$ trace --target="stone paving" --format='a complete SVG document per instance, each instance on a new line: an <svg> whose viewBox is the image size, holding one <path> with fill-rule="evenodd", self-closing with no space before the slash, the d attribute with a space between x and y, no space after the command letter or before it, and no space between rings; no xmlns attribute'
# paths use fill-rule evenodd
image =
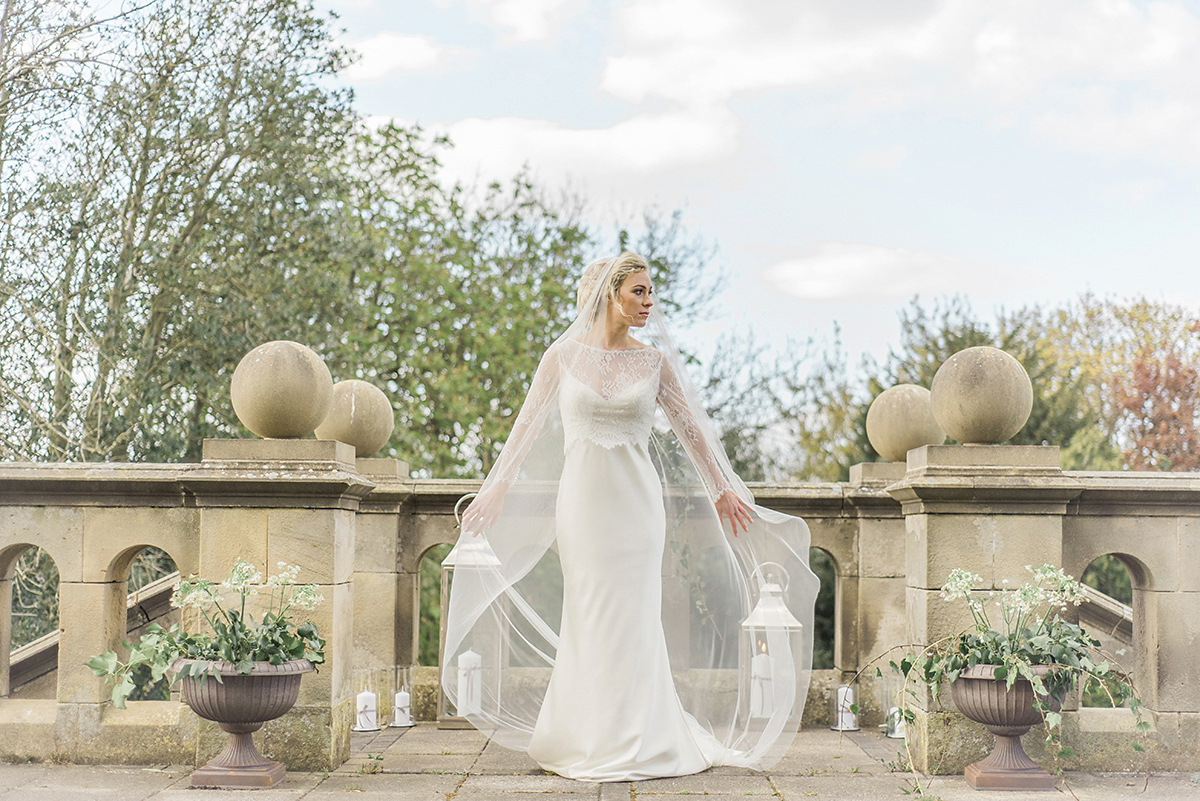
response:
<svg viewBox="0 0 1200 801"><path fill-rule="evenodd" d="M543 772L527 757L492 744L475 731L440 730L428 723L410 729L388 729L376 734L354 734L352 759L333 773L291 773L275 789L255 791L192 790L188 786L189 768L180 765L147 768L34 764L0 764L0 801L36 800L59 801L118 799L122 801L222 801L229 799L262 801L351 799L403 801L578 801L679 801L688 796L702 796L708 801L754 798L795 800L812 798L854 801L905 797L911 786L909 774L893 771L901 744L874 732L838 733L825 729L804 729L784 759L767 773L722 767L689 777L599 785L573 781ZM1077 797L1080 801L1106 801L1126 798L1147 801L1200 801L1200 774L1170 773L1152 775L1144 793L1145 777L1131 774L1073 773L1067 775L1070 787L1054 793L998 793L996 799ZM947 801L987 798L957 777L935 777L928 787L929 798Z"/></svg>

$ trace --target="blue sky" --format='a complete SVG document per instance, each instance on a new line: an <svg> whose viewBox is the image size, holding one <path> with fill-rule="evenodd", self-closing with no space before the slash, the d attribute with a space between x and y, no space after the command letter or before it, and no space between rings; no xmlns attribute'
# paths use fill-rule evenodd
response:
<svg viewBox="0 0 1200 801"><path fill-rule="evenodd" d="M363 54L342 76L355 90L360 111L448 133L457 145L444 159L448 179L507 178L526 163L544 186L572 185L590 199L589 213L600 223L649 204L684 208L689 229L717 243L730 276L718 317L697 334L750 326L766 340L831 336L837 322L848 350L882 356L897 337L897 312L913 298L964 294L978 312L1068 300L1085 291L1121 299L1137 295L1195 306L1200 294L1200 2L1105 0L534 0L323 0L345 30L338 40Z"/></svg>

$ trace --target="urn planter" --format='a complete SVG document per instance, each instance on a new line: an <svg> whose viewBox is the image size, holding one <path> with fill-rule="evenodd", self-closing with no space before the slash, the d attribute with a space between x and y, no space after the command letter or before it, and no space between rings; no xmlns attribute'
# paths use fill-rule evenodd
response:
<svg viewBox="0 0 1200 801"><path fill-rule="evenodd" d="M1036 763L1024 751L1019 738L1032 727L1042 722L1043 716L1034 707L1035 693L1029 680L1020 677L1010 689L1004 680L994 678L995 665L978 665L964 670L951 686L952 698L959 711L970 720L980 723L996 737L996 744L990 756L965 768L964 775L970 786L980 790L1054 790L1056 783L1055 777ZM1043 677L1052 668L1044 665L1034 665L1033 672ZM1057 711L1060 705L1050 700L1051 708Z"/></svg>
<svg viewBox="0 0 1200 801"><path fill-rule="evenodd" d="M285 776L285 768L281 763L263 758L254 745L252 736L266 721L276 719L290 710L297 700L302 675L314 670L313 664L306 658L275 665L265 662L255 662L250 674L238 674L233 663L217 662L214 667L221 677L221 682L214 676L199 677L189 676L180 679L181 690L186 703L198 716L218 723L229 736L225 748L213 759L192 774L191 787L240 788L265 788L273 786ZM196 660L181 659L174 662L174 669L179 670Z"/></svg>

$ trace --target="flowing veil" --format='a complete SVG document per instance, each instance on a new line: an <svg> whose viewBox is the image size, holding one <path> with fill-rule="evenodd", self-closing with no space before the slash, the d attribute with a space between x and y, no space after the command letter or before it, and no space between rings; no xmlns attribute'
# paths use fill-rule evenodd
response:
<svg viewBox="0 0 1200 801"><path fill-rule="evenodd" d="M724 747L719 764L767 768L783 756L800 724L811 669L813 610L819 582L808 567L809 531L802 520L755 505L748 487L735 475L669 334L664 317L655 306L638 338L661 353L659 407L649 449L661 481L666 515L666 542L662 571L662 616L672 674L683 708ZM596 348L571 347L569 341L599 346L614 258L580 304L577 318L544 355L510 436L480 493L505 491L501 516L483 532L463 531L452 553L454 568L445 633L442 682L449 706L496 742L518 750L527 750L554 663L562 608L562 573L555 544L557 491L564 464L564 427L558 408L558 387L562 380L583 380L607 386L639 380L598 363ZM753 506L754 522L736 537L719 521L713 501L728 489Z"/></svg>

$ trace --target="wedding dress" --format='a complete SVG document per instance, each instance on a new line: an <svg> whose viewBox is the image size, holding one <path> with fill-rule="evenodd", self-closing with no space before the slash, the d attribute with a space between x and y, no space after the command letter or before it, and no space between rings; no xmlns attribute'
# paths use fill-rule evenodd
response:
<svg viewBox="0 0 1200 801"><path fill-rule="evenodd" d="M616 781L691 774L719 764L765 768L782 756L800 724L811 661L812 608L818 583L807 567L808 532L802 521L755 505L751 529L735 537L723 530L712 503L728 490L754 501L729 465L656 311L649 327L656 347L613 351L590 345L603 298L590 298L578 320L544 355L509 440L483 486L505 487L505 510L486 532L464 532L449 560L455 564L446 631L443 688L455 710L500 744L527 751L543 767L566 777L595 781ZM764 628L750 624L763 619L783 621ZM774 618L760 612L774 603Z"/></svg>

